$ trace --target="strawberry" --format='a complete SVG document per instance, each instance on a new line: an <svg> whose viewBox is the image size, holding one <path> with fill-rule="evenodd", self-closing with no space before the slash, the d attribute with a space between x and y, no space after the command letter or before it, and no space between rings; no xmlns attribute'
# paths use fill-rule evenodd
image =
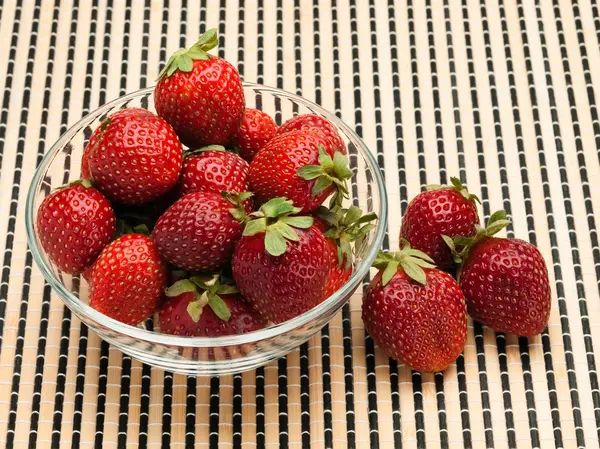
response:
<svg viewBox="0 0 600 449"><path fill-rule="evenodd" d="M232 139L231 144L237 148L241 157L250 163L254 157L265 145L269 141L276 135L278 128L274 120L266 113L256 109L246 107L244 116L239 129Z"/></svg>
<svg viewBox="0 0 600 449"><path fill-rule="evenodd" d="M153 230L152 236L160 252L165 259L178 267L191 271L206 271L218 269L226 263L230 258L237 240L242 236L242 225L246 213L242 204L251 194L245 193L234 195L200 191L186 195L173 204L158 220Z"/></svg>
<svg viewBox="0 0 600 449"><path fill-rule="evenodd" d="M300 212L300 208L294 207L292 201L281 198L275 198L264 204L258 211L251 214L252 220L247 222L242 238L236 245L232 261L232 270L235 281L243 296L267 319L275 323L280 323L306 312L318 304L322 299L329 268L329 262L327 254L327 243L321 232L313 223L313 218L309 216L298 216L292 215Z"/></svg>
<svg viewBox="0 0 600 449"><path fill-rule="evenodd" d="M102 250L109 242L115 232L115 214L108 200L97 190L91 186L89 180L77 182L53 192L43 200L39 207L37 217L37 230L43 249L60 270L70 274L81 272L91 265Z"/></svg>
<svg viewBox="0 0 600 449"><path fill-rule="evenodd" d="M207 191L219 193L223 191L234 193L240 193L248 190L248 163L239 156L218 145L213 145L189 152L184 159L180 180L180 196L199 191Z"/></svg>
<svg viewBox="0 0 600 449"><path fill-rule="evenodd" d="M459 263L459 283L465 295L468 311L474 320L481 322L497 332L508 332L528 337L541 333L548 324L551 306L551 292L546 264L540 252L534 245L518 239L491 237L509 223L503 210L491 215L487 228L477 227L477 234L470 238L458 237L449 242L453 248ZM465 245L461 252L456 252L456 245Z"/></svg>
<svg viewBox="0 0 600 449"><path fill-rule="evenodd" d="M184 144L191 148L197 148L212 144L226 145L237 132L244 116L245 102L243 87L239 73L230 63L223 59L206 53L218 45L217 30L211 29L201 36L197 43L187 49L181 49L173 54L160 74L154 93L155 107L159 115L171 124Z"/></svg>
<svg viewBox="0 0 600 449"><path fill-rule="evenodd" d="M347 159L342 153L333 151L326 137L309 131L293 131L276 137L267 143L265 147L258 153L250 164L249 177L250 187L257 197L259 201L264 202L277 197L285 197L293 201L294 205L301 208L304 213L310 212L322 204L327 197L335 192L335 198L340 199L348 194L346 180L352 176Z"/></svg>
<svg viewBox="0 0 600 449"><path fill-rule="evenodd" d="M278 135L293 131L301 130L314 132L325 136L329 141L333 150L341 152L343 154L347 154L347 150L344 142L334 125L326 119L320 116L313 114L303 114L288 120L279 128Z"/></svg>
<svg viewBox="0 0 600 449"><path fill-rule="evenodd" d="M241 296L236 286L225 283L219 275L197 275L187 279L179 280L166 290L165 294L169 299L159 312L160 331L169 334L187 336L200 336L213 337L245 333L261 329L266 325L265 319L253 309Z"/></svg>
<svg viewBox="0 0 600 449"><path fill-rule="evenodd" d="M475 202L479 202L478 198L468 192L457 178L451 178L452 186L428 186L428 190L417 195L410 203L402 219L400 238L406 239L413 248L424 252L431 257L439 269L446 269L452 264L452 254L444 239L444 235L453 238L460 235L467 236L474 232L474 226L480 223Z"/></svg>
<svg viewBox="0 0 600 449"><path fill-rule="evenodd" d="M182 158L182 147L173 129L165 120L142 109L130 109L115 113L102 122L99 135L91 140L84 153L89 165L88 169L95 186L113 201L128 204L141 204L149 202L167 193L178 181Z"/></svg>
<svg viewBox="0 0 600 449"><path fill-rule="evenodd" d="M402 361L417 371L433 372L445 370L461 353L465 345L467 332L467 321L464 296L458 284L449 274L435 268L432 259L423 252L416 250L406 245L396 254L380 253L373 265L380 270L371 282L364 297L362 309L362 317L365 327L376 343L388 356Z"/></svg>
<svg viewBox="0 0 600 449"><path fill-rule="evenodd" d="M150 238L141 234L127 234L114 241L105 248L98 258L91 273L89 306L114 319L130 325L136 325L151 316L157 305L166 282L166 265L160 256L156 247Z"/></svg>
<svg viewBox="0 0 600 449"><path fill-rule="evenodd" d="M369 214L363 215L362 210L355 206L346 209L336 206L330 210L322 206L317 211L314 223L322 232L327 241L328 257L330 266L323 298L326 299L338 290L350 277L352 273L352 264L355 252L360 254L364 246L364 239L375 226L367 223L377 218L377 214ZM355 243L355 251L352 247L353 242Z"/></svg>

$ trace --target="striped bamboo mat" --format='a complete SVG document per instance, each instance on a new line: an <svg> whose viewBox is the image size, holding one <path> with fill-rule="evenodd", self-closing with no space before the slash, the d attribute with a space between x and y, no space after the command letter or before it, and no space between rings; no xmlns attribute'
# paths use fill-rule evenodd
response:
<svg viewBox="0 0 600 449"><path fill-rule="evenodd" d="M600 253L596 220L600 209L600 124L597 104L600 87L600 12L596 0L376 0L0 0L0 254L0 448L179 447L387 448L392 447L596 448L600 431L600 395L595 357L600 357ZM202 29L218 26L222 38L219 53L237 66L245 79L297 92L337 113L363 137L385 172L390 202L389 234L384 245L395 249L401 216L409 200L428 183L447 183L449 176L459 175L483 201L483 214L505 207L514 221L507 234L530 240L540 248L548 263L554 293L550 327L541 336L528 340L495 333L479 325L470 326L465 354L443 374L421 376L385 357L365 333L360 319L360 293L318 336L287 357L258 370L221 378L187 378L147 367L113 349L81 325L45 283L27 250L24 226L25 197L34 168L59 135L83 115L116 96L151 85L168 54L194 41Z"/></svg>

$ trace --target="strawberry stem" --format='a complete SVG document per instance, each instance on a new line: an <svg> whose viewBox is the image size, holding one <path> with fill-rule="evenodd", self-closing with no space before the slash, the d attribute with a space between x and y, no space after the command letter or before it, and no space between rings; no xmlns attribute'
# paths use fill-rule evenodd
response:
<svg viewBox="0 0 600 449"><path fill-rule="evenodd" d="M462 195L466 199L472 202L481 204L480 199L474 194L469 193L467 189L458 178L454 177L450 178L452 186L432 184L425 187L428 190L453 189Z"/></svg>
<svg viewBox="0 0 600 449"><path fill-rule="evenodd" d="M433 259L423 252L415 249L412 249L406 240L402 239L400 252L392 253L388 253L380 251L373 265L375 268L383 269L382 280L383 285L387 285L400 268L413 280L423 285L426 285L426 274L423 268L431 269L435 267Z"/></svg>
<svg viewBox="0 0 600 449"><path fill-rule="evenodd" d="M196 43L187 49L180 49L171 56L158 76L158 80L164 77L169 77L177 70L184 72L190 72L193 68L193 60L206 60L210 59L210 55L207 52L218 45L217 29L210 29L202 35Z"/></svg>

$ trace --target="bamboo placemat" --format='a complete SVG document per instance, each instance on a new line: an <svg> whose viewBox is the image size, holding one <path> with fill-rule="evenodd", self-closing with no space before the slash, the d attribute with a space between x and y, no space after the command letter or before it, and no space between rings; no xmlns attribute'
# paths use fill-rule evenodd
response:
<svg viewBox="0 0 600 449"><path fill-rule="evenodd" d="M596 220L600 209L600 129L596 93L600 93L600 12L595 0L374 1L358 0L144 0L0 0L0 252L3 256L0 278L0 447L241 447L339 448L488 447L599 447L600 403L596 357L600 356L600 253ZM337 113L362 136L384 169L390 201L389 233L384 246L396 248L401 215L409 200L428 183L446 183L450 175L459 175L483 201L483 214L505 207L514 221L507 233L536 243L547 260L554 292L550 328L541 336L527 340L493 332L479 325L471 326L464 355L442 375L419 375L385 357L365 334L360 317L360 294L317 336L299 350L260 370L219 378L188 378L149 368L109 347L80 323L48 288L27 250L24 226L25 197L35 166L59 135L90 110L120 95L151 84L169 53L194 41L202 29L218 26L222 44L218 53L237 65L244 79L295 91Z"/></svg>

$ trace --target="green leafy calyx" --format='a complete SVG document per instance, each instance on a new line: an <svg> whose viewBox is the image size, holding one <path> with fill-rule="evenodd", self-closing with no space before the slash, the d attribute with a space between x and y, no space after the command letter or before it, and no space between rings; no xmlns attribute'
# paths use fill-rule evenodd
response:
<svg viewBox="0 0 600 449"><path fill-rule="evenodd" d="M222 197L232 204L234 207L228 210L234 218L242 224L250 219L245 209L244 202L254 195L250 192L233 193L229 192L223 191L221 193Z"/></svg>
<svg viewBox="0 0 600 449"><path fill-rule="evenodd" d="M382 284L386 286L400 268L412 279L422 285L426 285L426 275L424 268L428 269L435 268L433 259L423 252L412 248L404 239L401 250L395 253L388 253L380 251L373 265L373 266L383 270L382 279Z"/></svg>
<svg viewBox="0 0 600 449"><path fill-rule="evenodd" d="M190 301L187 307L187 311L194 322L198 322L204 307L208 305L219 318L224 321L228 321L231 316L230 310L220 295L240 293L232 281L219 274L211 274L209 275L201 274L192 276L188 279L182 279L176 282L164 292L167 297L175 297L190 292L194 293L194 299Z"/></svg>
<svg viewBox="0 0 600 449"><path fill-rule="evenodd" d="M197 149L189 150L185 151L184 155L184 159L186 157L211 151L226 152L227 150L224 146L220 145L210 145Z"/></svg>
<svg viewBox="0 0 600 449"><path fill-rule="evenodd" d="M171 76L177 69L183 72L190 72L193 68L193 60L206 60L210 59L209 51L218 45L217 29L210 29L202 35L194 45L186 49L181 49L177 51L172 55L159 75L158 79Z"/></svg>
<svg viewBox="0 0 600 449"><path fill-rule="evenodd" d="M367 235L376 227L371 222L377 219L377 215L373 213L363 215L362 210L354 205L346 209L338 205L330 209L322 206L316 210L317 214L320 219L327 223L328 229L324 234L325 237L332 239L336 242L338 250L338 266L344 266L345 271L349 269L352 263L354 254L359 252L365 243ZM354 243L354 250L351 244Z"/></svg>
<svg viewBox="0 0 600 449"><path fill-rule="evenodd" d="M480 199L476 195L469 193L467 189L458 178L451 177L451 186L441 185L437 185L433 184L427 186L427 190L434 190L447 189L449 188L454 190L461 194L465 199L472 202L481 204Z"/></svg>
<svg viewBox="0 0 600 449"><path fill-rule="evenodd" d="M308 180L315 180L312 191L312 195L318 195L332 185L336 186L336 192L334 196L334 203L340 205L343 199L348 197L348 193L347 180L351 178L353 174L348 165L348 158L340 152L335 152L333 158L327 153L323 145L319 145L319 165L309 165L298 168L297 175L303 179Z"/></svg>
<svg viewBox="0 0 600 449"><path fill-rule="evenodd" d="M454 261L458 264L462 264L467 258L471 249L480 241L485 238L493 236L510 224L510 220L508 219L504 210L500 210L492 214L485 228L479 225L475 225L475 234L469 237L465 236L457 236L453 238L442 234L442 237L451 250Z"/></svg>
<svg viewBox="0 0 600 449"><path fill-rule="evenodd" d="M298 241L299 237L297 233L293 228L302 229L310 228L313 224L314 219L309 216L296 216L302 209L293 206L293 202L283 197L274 198L263 204L259 210L250 214L251 219L246 224L243 234L245 236L251 236L260 233L264 233L265 237L264 241L266 251L273 256L279 256L285 253L288 241Z"/></svg>

